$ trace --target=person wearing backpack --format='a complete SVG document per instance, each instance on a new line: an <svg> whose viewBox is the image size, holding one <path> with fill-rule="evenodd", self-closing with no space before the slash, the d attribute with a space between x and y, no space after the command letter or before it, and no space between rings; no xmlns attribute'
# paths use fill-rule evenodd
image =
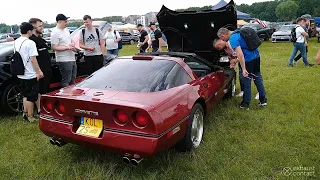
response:
<svg viewBox="0 0 320 180"><path fill-rule="evenodd" d="M295 28L292 29L291 34L291 42L295 43L293 45L294 47L291 55L289 59L288 64L289 67L293 67L294 66L293 61L298 51L300 51L304 64L309 67L313 66L313 64L310 64L308 61L307 57L306 48L307 44L306 37L308 37L308 33L306 32L305 31L302 26L306 26L307 21L305 18L299 17L296 21L297 24Z"/></svg>
<svg viewBox="0 0 320 180"><path fill-rule="evenodd" d="M105 51L105 44L104 37L101 32L100 29L93 27L92 22L91 16L87 15L83 16L83 20L85 27L82 31L79 38L79 42L80 48L84 49L84 58L88 75L89 75L101 68L103 65L103 55Z"/></svg>
<svg viewBox="0 0 320 180"><path fill-rule="evenodd" d="M22 35L14 42L14 51L15 51L12 62L11 69L12 75L16 75L20 80L21 89L21 93L23 97L23 102L24 112L23 117L25 121L32 122L36 120L33 113L34 111L34 104L36 103L37 107L40 107L40 98L38 97L39 91L39 79L43 78L44 76L39 66L36 58L38 55L37 48L35 42L29 39L33 34L33 30L34 28L32 24L24 22L20 25L20 30ZM18 71L18 69L22 69L24 71ZM17 62L23 62L21 64Z"/></svg>
<svg viewBox="0 0 320 180"><path fill-rule="evenodd" d="M111 26L110 24L110 26L104 37L104 38L106 41L106 45L107 53L109 54L118 56L119 49L122 49L122 44L121 37L118 31L113 30Z"/></svg>
<svg viewBox="0 0 320 180"><path fill-rule="evenodd" d="M242 71L242 76L241 76L244 86L244 92L243 99L238 108L245 109L249 109L249 105L251 101L251 84L252 80L253 80L258 90L259 94L259 102L258 106L262 107L263 106L267 106L267 102L266 93L261 73L260 68L260 56L258 48L261 43L260 39L256 33L252 28L246 27L247 28L242 28L233 32L225 28L220 28L217 33L218 37L225 42L229 41L230 45L237 55L239 63L240 63Z"/></svg>

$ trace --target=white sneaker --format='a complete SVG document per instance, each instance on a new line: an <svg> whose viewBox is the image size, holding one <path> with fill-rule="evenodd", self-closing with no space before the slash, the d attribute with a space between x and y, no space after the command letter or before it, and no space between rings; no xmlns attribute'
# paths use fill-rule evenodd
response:
<svg viewBox="0 0 320 180"><path fill-rule="evenodd" d="M255 97L256 100L259 100L259 93L257 93Z"/></svg>
<svg viewBox="0 0 320 180"><path fill-rule="evenodd" d="M244 93L244 91L242 91L237 95L235 96L237 97L242 97Z"/></svg>

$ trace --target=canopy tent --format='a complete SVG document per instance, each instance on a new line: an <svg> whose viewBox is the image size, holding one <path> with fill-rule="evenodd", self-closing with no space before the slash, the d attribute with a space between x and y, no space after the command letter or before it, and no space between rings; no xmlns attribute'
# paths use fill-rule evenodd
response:
<svg viewBox="0 0 320 180"><path fill-rule="evenodd" d="M114 27L114 29L121 31L125 31L128 32L132 30L136 30L137 29L136 25L128 23L128 24L123 25Z"/></svg>
<svg viewBox="0 0 320 180"><path fill-rule="evenodd" d="M239 11L237 11L237 19L252 19L250 15L246 13ZM212 10L220 9L221 8L227 5L228 3L223 0L220 1L220 2L213 6L212 5Z"/></svg>

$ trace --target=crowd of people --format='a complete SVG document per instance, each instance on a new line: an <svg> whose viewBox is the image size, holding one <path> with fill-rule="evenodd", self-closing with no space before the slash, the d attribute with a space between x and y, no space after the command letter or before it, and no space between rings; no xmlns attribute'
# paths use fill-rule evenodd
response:
<svg viewBox="0 0 320 180"><path fill-rule="evenodd" d="M16 40L14 44L14 50L20 54L24 67L24 75L17 75L20 80L23 99L23 119L30 122L35 122L38 118L34 111L34 105L36 105L38 114L40 113L40 96L49 92L50 82L52 74L51 65L51 58L48 45L41 35L43 30L43 22L38 18L31 18L28 22L24 22L20 25L21 37ZM100 29L93 27L91 15L84 15L83 20L85 27L79 35L79 46L84 52L84 58L87 74L91 74L103 66L104 55L107 54L118 56L118 53L122 46L121 41L121 37L118 31L113 30L111 24L108 28L106 34L102 34ZM63 14L56 15L56 27L52 30L51 37L51 47L55 52L56 61L59 67L61 75L61 87L65 87L75 83L77 72L77 67L75 55L77 48L71 37L70 32L67 28L68 22L68 17ZM149 26L151 32L150 36L141 24L137 24L137 28L140 33L138 46L141 53L148 52L151 47L153 52L161 52L163 43L162 34L156 27L152 21Z"/></svg>

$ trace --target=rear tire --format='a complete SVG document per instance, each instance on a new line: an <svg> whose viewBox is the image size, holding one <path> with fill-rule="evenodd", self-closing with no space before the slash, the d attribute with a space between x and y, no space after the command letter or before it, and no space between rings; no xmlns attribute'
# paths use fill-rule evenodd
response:
<svg viewBox="0 0 320 180"><path fill-rule="evenodd" d="M16 113L21 113L23 110L23 98L21 93L21 89L19 81L13 81L4 88L4 90L1 95L1 104L4 111L11 114Z"/></svg>
<svg viewBox="0 0 320 180"><path fill-rule="evenodd" d="M184 138L178 143L178 148L180 151L187 152L191 151L199 146L202 140L204 129L204 125L203 127L204 121L204 111L202 105L196 103L193 107L191 111L191 113L188 122L187 130L186 130Z"/></svg>

